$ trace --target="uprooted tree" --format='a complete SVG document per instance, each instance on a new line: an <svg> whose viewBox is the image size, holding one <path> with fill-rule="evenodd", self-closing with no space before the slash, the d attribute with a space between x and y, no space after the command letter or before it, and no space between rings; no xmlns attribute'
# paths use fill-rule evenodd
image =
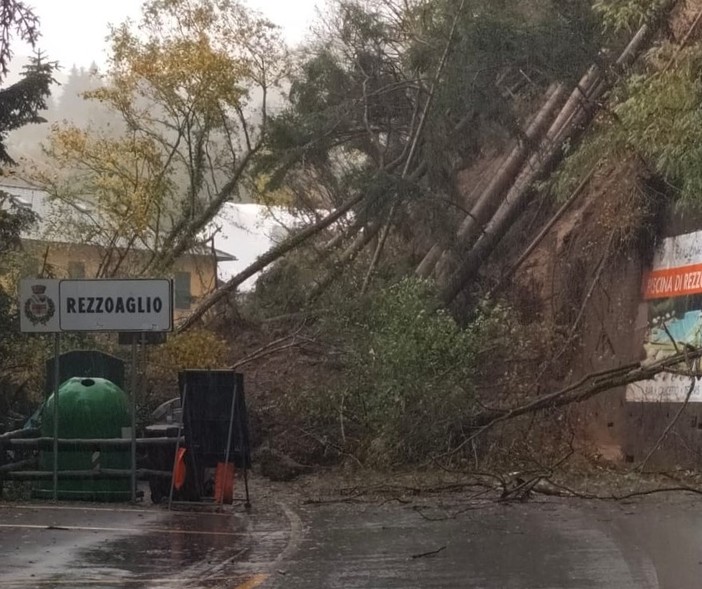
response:
<svg viewBox="0 0 702 589"><path fill-rule="evenodd" d="M594 58L599 46L596 24L586 2L568 3L535 2L516 8L495 7L492 3L413 2L405 3L388 0L372 2L334 2L321 26L317 42L310 47L311 56L300 63L290 85L290 107L271 121L268 146L262 152L257 168L269 178L268 189L284 187L297 197L293 205L305 209L336 209L353 217L320 251L321 269L308 291L312 301L372 242L375 246L363 289L367 287L390 234L401 236L414 250L434 232L450 233L457 207L454 180L457 167L478 157L486 142L506 137L533 144L522 127L523 109L556 82L572 83L573 72L583 71ZM317 221L314 233L301 232L250 268L255 273L329 226L340 217L335 213ZM248 271L232 279L220 292L205 300L186 325L191 325L203 312L250 276Z"/></svg>
<svg viewBox="0 0 702 589"><path fill-rule="evenodd" d="M541 396L581 372L570 365L589 301L606 266L621 253L628 256L635 241L656 239L652 216L659 207L656 183L695 179L693 167L681 171L681 159L670 152L682 146L656 122L663 108L672 128L683 126L682 139L695 129L695 88L668 84L689 72L687 52L662 42L655 32L673 3L663 1L640 12L631 4L618 11L612 2L569 4L567 16L543 1L511 11L504 7L477 9L475 3L442 5L340 2L323 24L334 34L320 36L311 58L301 64L291 86L289 109L272 122L269 146L259 163L274 191L283 185L299 207L313 211L351 203L350 215L333 225L324 217L279 246L208 299L182 327L189 328L213 304L227 297L245 279L290 252L289 260L267 272L256 294L260 300L272 286L297 292L298 307L278 309L297 318L311 317L323 347L333 350L331 374L351 383L355 372L345 372L361 346L362 365L371 370L376 346L362 340L335 342L333 337L346 331L324 327L319 317L342 307L345 298L389 298L387 287L413 272L436 279L440 303L429 301L424 312L454 303L455 318L470 331L477 323L502 312L494 299L506 279L493 271L497 251L516 269L544 232L524 230L524 224L546 231L584 191L601 156L626 154L645 164L640 176L636 170L629 222L603 221L606 237L592 246L594 272L576 300L563 304L561 323L539 325L518 317L520 311L508 309L478 345L488 356L465 354L466 367L492 396L472 396L467 378L463 409L472 414L432 438L439 445L450 446L461 438L466 442L485 426L532 412L554 409L669 369L668 365L642 369L639 365L586 377L577 393ZM325 408L326 430L316 419L305 432L322 445L355 437L361 456L369 456L368 440L387 442L389 431L372 427L367 404L383 398L388 389L367 384L358 387L372 398L349 396L347 385L337 385L338 396L311 395L318 414ZM417 429L448 396L436 395L434 408L412 406L410 387L392 397L403 424ZM575 154L549 185L567 199L561 208L539 189L570 149ZM585 150L574 149L594 118L599 133L585 138ZM418 381L430 387L437 374L428 368ZM554 217L546 223L535 214L554 206ZM357 315L357 322L371 332L376 322ZM676 65L665 75L655 73L672 57ZM657 50L636 61L655 38ZM677 199L677 194L663 195L663 206ZM643 139L653 128L658 131L654 142ZM475 448L458 443L459 448L475 453ZM597 158L576 157L581 153L597 154ZM468 182L458 175L468 168ZM516 226L522 234L510 239Z"/></svg>

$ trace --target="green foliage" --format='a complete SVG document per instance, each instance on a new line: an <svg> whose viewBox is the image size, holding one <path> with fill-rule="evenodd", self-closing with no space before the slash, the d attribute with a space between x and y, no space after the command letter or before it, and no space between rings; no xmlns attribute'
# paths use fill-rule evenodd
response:
<svg viewBox="0 0 702 589"><path fill-rule="evenodd" d="M45 122L38 113L47 108L47 100L50 94L50 86L53 81L52 75L58 64L49 62L38 52L24 69L20 80L0 90L0 164L15 164L7 149L6 145L8 133L29 124ZM0 81L8 75L10 62L13 56L11 42L14 35L34 49L40 36L38 28L38 20L32 8L22 1L14 0L3 0L0 6Z"/></svg>
<svg viewBox="0 0 702 589"><path fill-rule="evenodd" d="M23 337L19 332L19 317L16 303L15 280L18 260L16 255L20 247L20 235L36 220L32 212L15 204L8 196L0 192L0 272L4 278L0 285L0 428L11 427L15 411L27 409L26 400L35 383L31 380L37 375L36 366L41 365L37 352L42 346L42 339ZM0 90L0 164L12 164L13 160L7 151L5 143L9 132L28 124L42 122L39 111L46 108L55 64L48 63L38 54L26 68L21 79L17 82ZM13 54L10 43L15 34L34 48L39 36L38 21L31 8L24 3L16 0L5 0L0 7L0 80L7 75L9 62Z"/></svg>
<svg viewBox="0 0 702 589"><path fill-rule="evenodd" d="M29 209L25 207L17 205L11 198L4 193L0 191L0 272L7 272L8 269L5 264L8 261L6 257L9 253L18 251L21 247L20 236L22 231L29 228L36 220L36 215Z"/></svg>
<svg viewBox="0 0 702 589"><path fill-rule="evenodd" d="M666 0L595 0L592 8L601 19L605 32L615 34L622 32L630 32L653 20Z"/></svg>
<svg viewBox="0 0 702 589"><path fill-rule="evenodd" d="M5 148L8 133L27 124L46 122L38 115L39 111L47 108L47 100L50 94L50 86L53 80L52 76L56 64L46 62L38 55L25 69L22 79L6 88L0 90L0 163L11 164L15 162Z"/></svg>
<svg viewBox="0 0 702 589"><path fill-rule="evenodd" d="M343 367L339 378L330 391L309 394L303 401L308 409L331 422L339 420L348 432L359 428L366 459L385 464L394 461L418 461L433 453L442 451L458 443L476 408L473 391L473 383L476 370L476 354L495 325L496 313L481 314L464 330L444 311L437 309L432 283L408 277L396 285L387 287L362 300L340 297L331 317L325 320L324 330L330 337L330 347L338 350Z"/></svg>
<svg viewBox="0 0 702 589"><path fill-rule="evenodd" d="M42 53L38 52L24 69L18 81L0 90L0 164L15 164L6 147L9 133L31 123L45 122L39 115L40 111L47 108L47 100L50 94L50 86L53 81L52 75L58 64L46 61ZM11 42L14 35L34 49L40 35L38 28L38 20L31 7L21 0L3 0L0 6L0 80L4 80L8 74L10 62L14 54L11 47Z"/></svg>
<svg viewBox="0 0 702 589"><path fill-rule="evenodd" d="M616 159L625 153L633 153L641 157L651 170L663 177L674 190L673 197L684 205L700 206L702 190L702 147L698 139L702 134L702 110L698 107L702 102L702 54L697 47L684 52L679 58L677 67L658 73L632 76L619 91L618 101L611 107L611 113L603 115L595 129L566 162L555 178L554 186L559 197L567 196L587 168L602 158Z"/></svg>
<svg viewBox="0 0 702 589"><path fill-rule="evenodd" d="M15 205L7 196L0 196L0 273L5 278L0 284L0 430L17 425L12 418L27 413L31 406L30 399L32 390L38 390L36 366L42 366L41 355L43 343L40 338L29 338L19 332L19 315L16 303L16 275L22 261L21 254L20 234L34 222L35 216L29 209Z"/></svg>
<svg viewBox="0 0 702 589"><path fill-rule="evenodd" d="M406 251L431 234L452 234L458 209L446 205L455 202L456 173L484 155L486 145L499 145L508 137L524 137L525 115L552 82L577 80L598 55L600 28L588 0L527 0L520 2L468 1L459 15L455 1L339 0L330 3L329 16L315 41L305 50L292 78L287 109L272 119L265 152L258 162L258 174L269 179L269 189L292 188L301 176L310 180L310 185L294 192L289 204L298 208L331 208L357 195L364 201L352 211L358 223L371 228L388 226L392 236L403 240ZM322 196L310 207L310 193ZM386 254L378 265L388 266ZM377 279L383 268L373 272Z"/></svg>
<svg viewBox="0 0 702 589"><path fill-rule="evenodd" d="M310 260L300 259L294 255L281 260L274 264L261 275L256 282L253 300L256 307L249 310L256 315L267 316L281 315L298 311L305 306L305 299L313 270L310 269Z"/></svg>

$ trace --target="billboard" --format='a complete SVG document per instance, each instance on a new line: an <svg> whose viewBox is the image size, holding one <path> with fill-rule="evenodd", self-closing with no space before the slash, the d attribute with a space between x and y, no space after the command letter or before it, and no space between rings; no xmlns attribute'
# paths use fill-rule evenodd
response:
<svg viewBox="0 0 702 589"><path fill-rule="evenodd" d="M676 353L676 345L688 344L696 348L702 346L702 230L691 233L663 239L655 251L651 269L644 273L642 285L642 295L646 316L644 347L647 363L654 362ZM684 402L690 386L690 377L672 374L659 374L653 379L632 384L627 387L626 396L627 401L642 402ZM689 402L702 402L702 383L697 381Z"/></svg>

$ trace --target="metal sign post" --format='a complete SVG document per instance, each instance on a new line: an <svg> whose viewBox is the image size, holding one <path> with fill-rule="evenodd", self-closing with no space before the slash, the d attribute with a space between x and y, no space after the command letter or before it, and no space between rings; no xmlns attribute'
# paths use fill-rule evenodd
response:
<svg viewBox="0 0 702 589"><path fill-rule="evenodd" d="M58 499L58 438L59 410L60 350L60 332L54 333L54 364L53 423L53 499L55 503Z"/></svg>
<svg viewBox="0 0 702 589"><path fill-rule="evenodd" d="M227 443L225 451L225 469L224 478L227 482L231 446L234 423L236 403L237 403L237 382L234 378L234 387L232 393L232 398L228 430L227 439ZM219 502L222 507L224 500L224 493L222 493Z"/></svg>
<svg viewBox="0 0 702 589"><path fill-rule="evenodd" d="M132 342L131 357L131 406L130 410L131 414L131 485L132 503L136 503L137 482L136 477L136 409L137 373L137 341L135 337Z"/></svg>

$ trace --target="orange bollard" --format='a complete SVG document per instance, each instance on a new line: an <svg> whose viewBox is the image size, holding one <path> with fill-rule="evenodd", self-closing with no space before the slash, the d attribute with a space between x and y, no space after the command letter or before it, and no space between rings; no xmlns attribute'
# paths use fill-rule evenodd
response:
<svg viewBox="0 0 702 589"><path fill-rule="evenodd" d="M184 457L185 457L186 449L184 448L179 448L177 452L177 457L175 467L173 474L173 485L176 490L180 490L183 486L185 482L186 478L186 467Z"/></svg>
<svg viewBox="0 0 702 589"><path fill-rule="evenodd" d="M231 504L233 501L234 477L234 463L220 463L217 464L215 475L215 502L222 504L222 503Z"/></svg>

